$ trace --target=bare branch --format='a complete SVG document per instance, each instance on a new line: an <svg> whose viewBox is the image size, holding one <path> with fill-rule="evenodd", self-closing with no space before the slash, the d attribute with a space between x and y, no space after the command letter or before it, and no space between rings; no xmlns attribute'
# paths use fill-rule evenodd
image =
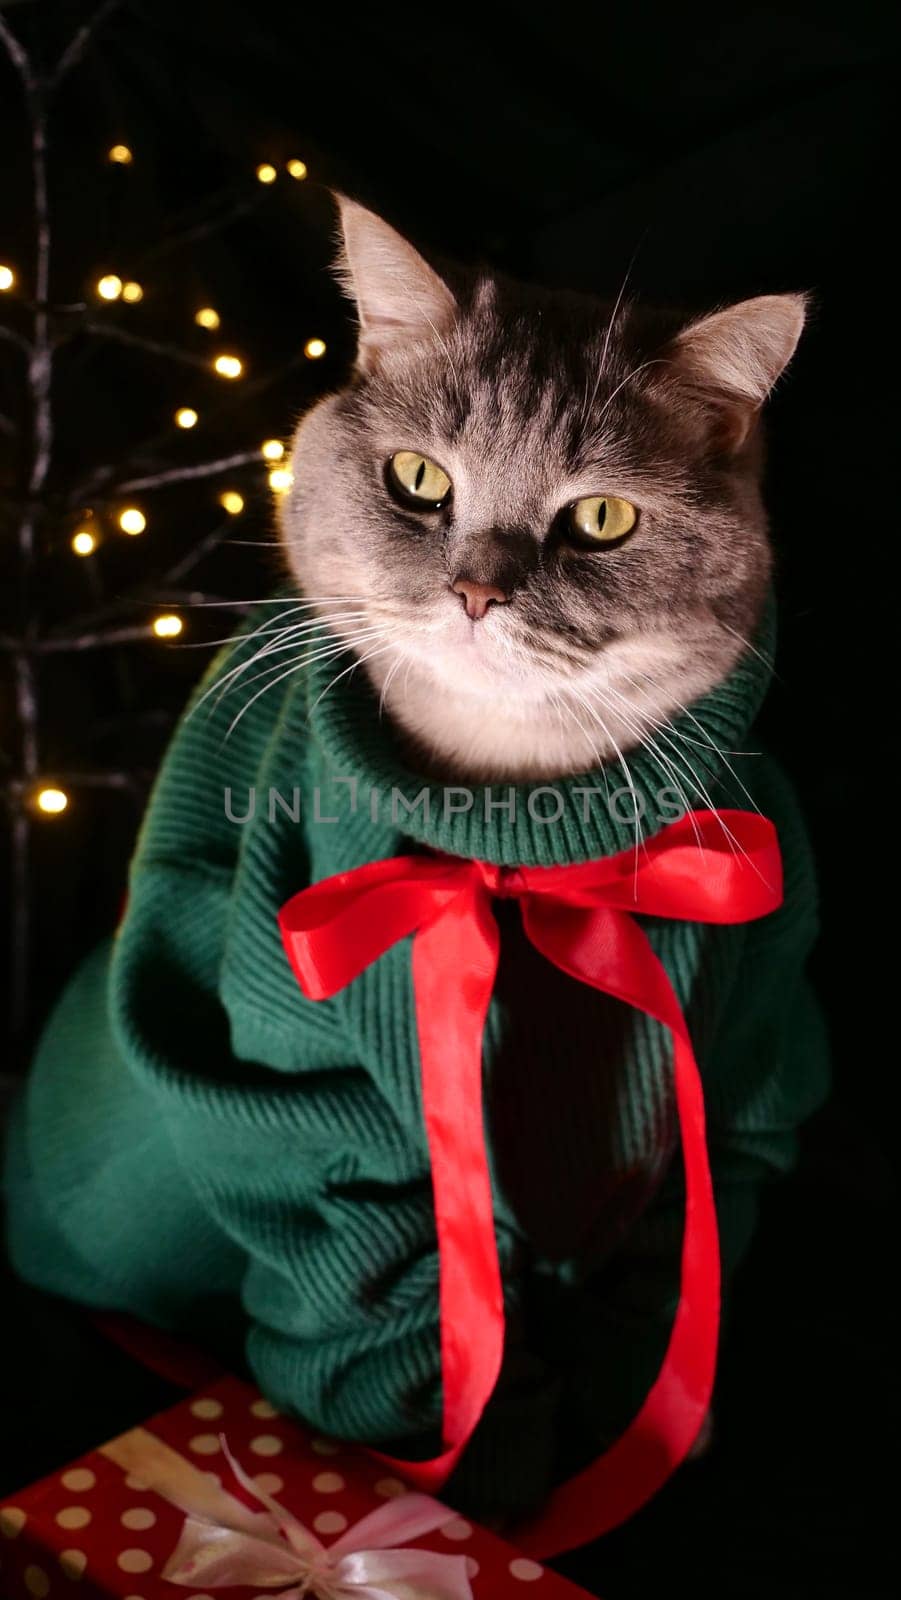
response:
<svg viewBox="0 0 901 1600"><path fill-rule="evenodd" d="M165 237L160 243L140 256L138 262L138 269L157 263L166 256L224 229L257 208L264 198L259 185L255 183L253 192L237 200L232 200L230 209L210 212L212 208L206 207L207 215L201 220Z"/></svg>
<svg viewBox="0 0 901 1600"><path fill-rule="evenodd" d="M108 500L121 494L146 489L153 489L184 481L205 479L261 460L259 450L241 452L206 463L145 474L119 483L115 482L117 464L107 464L98 468L71 493L67 503L73 508L89 501Z"/></svg>
<svg viewBox="0 0 901 1600"><path fill-rule="evenodd" d="M76 652L150 639L154 637L151 624L147 624L79 635L45 637L33 645L32 650L36 655Z"/></svg>
<svg viewBox="0 0 901 1600"><path fill-rule="evenodd" d="M183 481L209 478L251 463L261 464L260 450L240 452L199 465L171 469L158 473L125 481L117 486L115 492L120 493L156 488Z"/></svg>
<svg viewBox="0 0 901 1600"><path fill-rule="evenodd" d="M220 523L179 561L165 572L161 580L162 585L176 585L203 560L205 556L218 546L224 538L230 525L230 519L226 518Z"/></svg>
<svg viewBox="0 0 901 1600"><path fill-rule="evenodd" d="M16 37L9 29L0 13L0 40L4 45L12 63L20 76L27 93L32 93L37 86L37 82L32 69L31 62L24 48Z"/></svg>
<svg viewBox="0 0 901 1600"><path fill-rule="evenodd" d="M175 345L161 343L130 332L111 324L86 320L78 331L86 331L96 336L106 338L129 345L197 369L210 370L210 358L198 356Z"/></svg>
<svg viewBox="0 0 901 1600"><path fill-rule="evenodd" d="M120 4L122 0L103 0L95 12L75 34L59 59L50 79L50 86L55 89L81 59L93 36L107 18Z"/></svg>
<svg viewBox="0 0 901 1600"><path fill-rule="evenodd" d="M31 353L31 345L23 336L1 324L0 326L0 340L3 340L14 345L21 351L29 357Z"/></svg>

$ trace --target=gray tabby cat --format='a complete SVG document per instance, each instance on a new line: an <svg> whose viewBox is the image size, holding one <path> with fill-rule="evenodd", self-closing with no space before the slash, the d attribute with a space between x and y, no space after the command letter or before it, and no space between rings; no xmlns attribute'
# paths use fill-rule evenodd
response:
<svg viewBox="0 0 901 1600"><path fill-rule="evenodd" d="M794 351L806 314L800 294L762 296L697 319L636 308L622 295L612 308L591 298L531 289L491 275L452 289L399 233L360 205L340 198L343 284L355 302L361 330L356 372L349 387L320 401L299 425L293 447L294 484L282 513L285 547L293 575L333 630L357 652L394 722L432 775L479 780L527 780L584 771L622 754L727 675L755 629L770 575L771 555L761 491L760 409Z"/></svg>

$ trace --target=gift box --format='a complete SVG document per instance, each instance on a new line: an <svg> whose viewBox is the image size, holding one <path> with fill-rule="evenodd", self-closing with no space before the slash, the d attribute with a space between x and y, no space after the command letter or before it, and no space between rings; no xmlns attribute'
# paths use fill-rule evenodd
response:
<svg viewBox="0 0 901 1600"><path fill-rule="evenodd" d="M0 1593L12 1600L217 1600L301 1600L524 1600L530 1593L548 1600L587 1600L584 1591L433 1499L414 1493L366 1450L317 1436L278 1414L250 1385L228 1376L0 1504Z"/></svg>

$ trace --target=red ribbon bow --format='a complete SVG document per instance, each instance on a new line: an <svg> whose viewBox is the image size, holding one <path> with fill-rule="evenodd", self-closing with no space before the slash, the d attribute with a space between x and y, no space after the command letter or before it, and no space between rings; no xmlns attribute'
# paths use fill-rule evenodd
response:
<svg viewBox="0 0 901 1600"><path fill-rule="evenodd" d="M716 1361L720 1282L717 1224L706 1146L703 1092L687 1026L669 978L633 914L730 925L767 915L781 903L781 861L773 823L753 813L696 811L661 830L642 847L578 865L510 869L447 856L400 856L339 874L293 896L278 919L289 958L302 990L312 1000L332 996L399 940L414 934L412 958L424 1115L430 1153L438 1243L444 1450L429 1462L388 1461L420 1489L436 1490L459 1459L495 1386L503 1354L504 1312L482 1112L481 1039L498 962L498 931L490 903L495 896L519 899L525 930L534 946L565 973L657 1019L672 1032L675 1092L685 1169L686 1215L682 1252L680 1300L662 1367L636 1418L605 1454L554 1492L539 1519L516 1537L520 1547L542 1557L585 1543L623 1522L653 1495L690 1450L710 1405Z"/></svg>

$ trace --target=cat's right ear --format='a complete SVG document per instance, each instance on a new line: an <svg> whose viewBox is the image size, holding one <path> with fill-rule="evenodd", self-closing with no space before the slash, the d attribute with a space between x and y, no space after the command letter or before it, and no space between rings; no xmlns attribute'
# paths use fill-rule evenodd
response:
<svg viewBox="0 0 901 1600"><path fill-rule="evenodd" d="M335 269L344 292L355 302L359 320L358 367L365 372L375 370L384 354L410 343L443 334L458 312L455 299L445 283L408 241L378 216L345 196L336 195L340 218L342 248Z"/></svg>

